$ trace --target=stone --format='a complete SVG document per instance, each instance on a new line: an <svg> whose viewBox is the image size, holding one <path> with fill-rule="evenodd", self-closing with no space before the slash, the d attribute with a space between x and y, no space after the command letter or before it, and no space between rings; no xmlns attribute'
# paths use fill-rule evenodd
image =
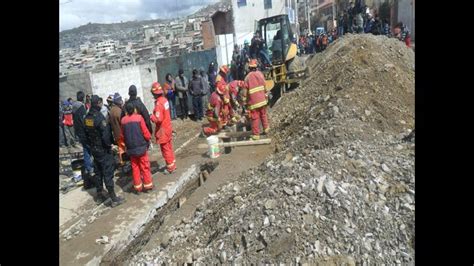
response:
<svg viewBox="0 0 474 266"><path fill-rule="evenodd" d="M291 233L291 229L289 227L285 230L289 233Z"/></svg>
<svg viewBox="0 0 474 266"><path fill-rule="evenodd" d="M220 257L219 258L221 263L224 263L227 259L226 251L222 251L220 254Z"/></svg>
<svg viewBox="0 0 474 266"><path fill-rule="evenodd" d="M272 199L268 200L267 200L264 205L265 209L269 209L270 210L275 208L277 203L276 200Z"/></svg>
<svg viewBox="0 0 474 266"><path fill-rule="evenodd" d="M241 190L241 189L239 185L237 183L235 186L234 184L233 191L237 193Z"/></svg>
<svg viewBox="0 0 474 266"><path fill-rule="evenodd" d="M310 205L308 202L303 209L303 211L305 214L312 213L312 208L311 210Z"/></svg>
<svg viewBox="0 0 474 266"><path fill-rule="evenodd" d="M270 225L270 222L268 217L266 216L264 219L263 226L266 227Z"/></svg>
<svg viewBox="0 0 474 266"><path fill-rule="evenodd" d="M313 215L311 215L305 214L307 215L303 215L303 221L305 224L312 225L314 223L314 219Z"/></svg>
<svg viewBox="0 0 474 266"><path fill-rule="evenodd" d="M95 242L99 244L105 244L109 243L109 238L106 236L100 236L102 237L98 239L97 238Z"/></svg>
<svg viewBox="0 0 474 266"><path fill-rule="evenodd" d="M325 179L327 178L326 175L324 175L320 177L319 180L317 188L317 190L320 194L322 192Z"/></svg>
<svg viewBox="0 0 474 266"><path fill-rule="evenodd" d="M391 170L384 162L381 166L382 170L387 173L390 173L391 171Z"/></svg>
<svg viewBox="0 0 474 266"><path fill-rule="evenodd" d="M333 181L329 179L330 180L326 180L326 182L324 184L325 190L327 193L331 198L334 197L335 190L336 188Z"/></svg>
<svg viewBox="0 0 474 266"><path fill-rule="evenodd" d="M367 110L364 111L366 112L364 112L366 116L370 116L371 115L371 111Z"/></svg>
<svg viewBox="0 0 474 266"><path fill-rule="evenodd" d="M162 236L161 240L161 244L160 244L162 248L166 248L168 245L170 241L171 237L172 236L168 233L166 233Z"/></svg>
<svg viewBox="0 0 474 266"><path fill-rule="evenodd" d="M251 231L254 227L254 224L252 223L249 224L249 228Z"/></svg>
<svg viewBox="0 0 474 266"><path fill-rule="evenodd" d="M330 98L330 97L328 94L326 97L325 95L324 101L328 101Z"/></svg>
<svg viewBox="0 0 474 266"><path fill-rule="evenodd" d="M283 189L286 194L291 196L292 194L293 196L293 190L290 189L285 187L284 189Z"/></svg>
<svg viewBox="0 0 474 266"><path fill-rule="evenodd" d="M295 186L294 188L294 192L295 194L299 194L301 191L300 187L299 186Z"/></svg>
<svg viewBox="0 0 474 266"><path fill-rule="evenodd" d="M192 254L193 261L195 261L199 259L201 257L202 253L201 249L198 248L194 250Z"/></svg>
<svg viewBox="0 0 474 266"><path fill-rule="evenodd" d="M241 203L243 200L242 196L235 196L234 198L233 196L233 201L236 203Z"/></svg>
<svg viewBox="0 0 474 266"><path fill-rule="evenodd" d="M193 255L194 254L190 253L186 256L186 263L191 264L192 264L193 260Z"/></svg>

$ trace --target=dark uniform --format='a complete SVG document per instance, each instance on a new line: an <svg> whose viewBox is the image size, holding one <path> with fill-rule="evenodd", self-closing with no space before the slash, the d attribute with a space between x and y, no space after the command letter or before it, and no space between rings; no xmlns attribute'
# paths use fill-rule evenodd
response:
<svg viewBox="0 0 474 266"><path fill-rule="evenodd" d="M96 203L101 203L106 199L102 193L103 191L103 182L112 200L112 207L113 207L122 203L123 199L116 196L114 189L114 184L113 179L115 168L115 163L111 147L113 140L110 126L101 112L95 101L96 99L98 102L98 97L95 95L91 98L92 106L88 113L84 119L85 133L85 138L86 144L94 157L94 166L96 179L97 196Z"/></svg>

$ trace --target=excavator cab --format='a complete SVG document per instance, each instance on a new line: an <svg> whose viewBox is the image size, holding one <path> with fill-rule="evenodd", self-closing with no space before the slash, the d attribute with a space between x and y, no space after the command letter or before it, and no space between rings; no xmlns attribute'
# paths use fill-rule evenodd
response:
<svg viewBox="0 0 474 266"><path fill-rule="evenodd" d="M258 24L258 28L257 30L260 34L264 42L263 48L263 52L267 54L270 60L272 65L284 64L289 47L290 49L291 41L290 36L293 36L288 18L288 16L284 15L280 15L260 20Z"/></svg>
<svg viewBox="0 0 474 266"><path fill-rule="evenodd" d="M297 45L291 41L293 34L289 20L288 15L284 14L259 20L255 30L261 38L262 44L259 53L260 62L262 63L262 71L267 79L267 83L273 83L272 100L269 106L272 106L287 89L294 88L299 84L301 80L305 78L307 74L307 68L303 60L297 56Z"/></svg>

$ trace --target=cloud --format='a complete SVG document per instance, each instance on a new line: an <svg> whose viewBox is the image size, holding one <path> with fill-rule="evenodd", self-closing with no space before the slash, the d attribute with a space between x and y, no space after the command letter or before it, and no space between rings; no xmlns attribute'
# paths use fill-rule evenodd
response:
<svg viewBox="0 0 474 266"><path fill-rule="evenodd" d="M60 11L60 31L77 27L86 24L90 22L95 23L113 23L123 21L156 19L161 18L166 19L175 17L188 15L196 11L200 8L209 4L215 3L219 0L103 0L99 1L95 0L72 0L70 3L69 0L60 0Z"/></svg>

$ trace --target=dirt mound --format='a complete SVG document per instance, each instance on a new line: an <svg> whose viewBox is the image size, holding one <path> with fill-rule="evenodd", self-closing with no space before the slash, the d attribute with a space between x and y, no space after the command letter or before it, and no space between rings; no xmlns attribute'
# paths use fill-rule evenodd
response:
<svg viewBox="0 0 474 266"><path fill-rule="evenodd" d="M224 186L199 206L192 220L179 224L168 233L171 239L168 246L137 255L132 262L160 263L164 262L237 263L295 263L342 264L353 265L357 263L377 264L414 263L414 136L408 134L414 123L414 85L413 52L396 40L368 35L348 35L334 43L323 53L311 58L312 76L299 88L283 96L271 112L272 137L276 140L276 153L269 157L262 165L243 174L237 181Z"/></svg>
<svg viewBox="0 0 474 266"><path fill-rule="evenodd" d="M324 53L320 53L315 56L307 63L312 73L311 77L298 89L285 95L279 102L272 111L272 121L281 142L288 141L289 136L296 136L302 132L302 128L312 121L317 121L316 130L325 130L328 125L333 126L328 135L316 134L312 136L322 147L328 147L340 141L352 139L367 140L379 132L396 133L402 133L405 129L414 127L414 53L401 42L383 36L365 35L353 35L349 34L333 43Z"/></svg>

